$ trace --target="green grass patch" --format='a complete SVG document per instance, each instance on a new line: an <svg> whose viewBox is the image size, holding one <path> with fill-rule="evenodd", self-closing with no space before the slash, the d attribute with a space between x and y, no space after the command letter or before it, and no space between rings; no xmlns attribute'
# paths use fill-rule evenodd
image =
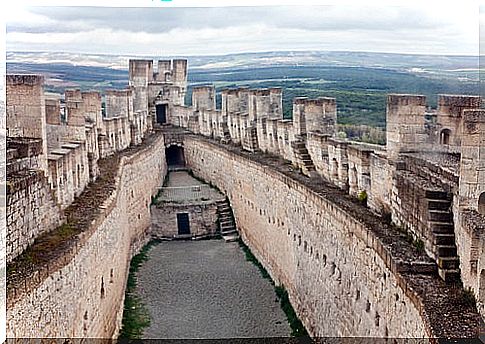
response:
<svg viewBox="0 0 485 344"><path fill-rule="evenodd" d="M238 241L240 246L245 254L246 260L249 261L255 265L259 270L263 278L270 280L273 285L274 285L274 283L271 278L271 277L267 271L263 266L257 259L250 250L248 246L241 240L243 239L239 239Z"/></svg>
<svg viewBox="0 0 485 344"><path fill-rule="evenodd" d="M472 307L476 307L477 300L476 299L475 294L471 288L466 288L468 289L463 289L461 292L462 295L461 296L463 301L467 306Z"/></svg>
<svg viewBox="0 0 485 344"><path fill-rule="evenodd" d="M133 257L130 263L130 266L125 295L124 309L123 313L122 326L119 336L120 339L140 339L143 333L143 330L150 325L150 318L145 306L144 305L136 294L137 278L137 272L143 263L148 260L148 252L153 246L159 243L159 241L153 240L143 247L139 253Z"/></svg>
<svg viewBox="0 0 485 344"><path fill-rule="evenodd" d="M365 190L364 190L360 192L357 197L360 203L364 205L364 206L368 206L367 205L368 196Z"/></svg>
<svg viewBox="0 0 485 344"><path fill-rule="evenodd" d="M291 329L292 330L291 335L293 337L309 337L308 333L300 320L297 315L291 303L287 292L283 285L279 286L275 286L275 284L271 277L267 271L264 267L257 259L246 244L240 238L238 241L239 245L245 254L246 260L252 262L259 270L263 278L270 280L275 289L275 293L280 301L280 305L286 316Z"/></svg>
<svg viewBox="0 0 485 344"><path fill-rule="evenodd" d="M280 304L283 310L287 317L289 323L292 330L291 336L296 337L308 337L308 333L294 310L290 302L288 294L284 286L276 286L275 291L277 295L280 300Z"/></svg>

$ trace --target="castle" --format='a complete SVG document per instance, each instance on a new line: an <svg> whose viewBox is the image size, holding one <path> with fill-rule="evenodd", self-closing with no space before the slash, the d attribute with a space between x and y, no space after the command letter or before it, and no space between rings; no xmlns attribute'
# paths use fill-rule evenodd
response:
<svg viewBox="0 0 485 344"><path fill-rule="evenodd" d="M192 106L184 106L187 84L187 60L159 60L156 72L151 60L129 60L129 88L105 93L67 90L63 96L44 95L42 75L7 75L7 191L8 335L18 337L114 337L119 329L129 259L148 239L152 225L152 197L156 195L172 161L185 163L195 174L213 184L228 196L240 235L277 282L286 285L292 303L312 336L432 337L469 337L477 334L480 315L485 319L485 114L478 96L439 95L437 110L428 110L424 95L390 94L387 99L387 145L383 147L336 138L337 106L335 98L294 98L292 119L283 119L281 88L259 89L240 88L222 90L222 108L217 110L214 86L193 87ZM476 306L459 305L454 284L460 281L476 300ZM44 237L50 233L59 233L53 246ZM337 296L329 301L322 300L321 293ZM36 245L50 252L36 251ZM449 311L447 319L439 313Z"/></svg>

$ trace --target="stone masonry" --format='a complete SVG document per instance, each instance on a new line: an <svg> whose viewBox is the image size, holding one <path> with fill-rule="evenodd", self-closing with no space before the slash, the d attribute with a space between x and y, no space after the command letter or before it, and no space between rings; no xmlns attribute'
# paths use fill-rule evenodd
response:
<svg viewBox="0 0 485 344"><path fill-rule="evenodd" d="M128 88L104 94L67 90L64 95L45 97L41 75L8 75L6 80L7 98L7 139L8 301L8 335L14 337L114 337L119 330L129 259L149 237L152 222L150 204L167 171L165 149L175 145L184 150L186 166L228 195L240 234L277 283L285 285L295 309L312 336L451 337L477 335L478 310L462 302L456 283L470 289L476 298L478 309L485 318L485 181L484 177L485 117L478 96L440 95L437 110L428 110L425 96L394 94L387 97L387 147L363 144L335 138L336 102L333 98L294 99L292 120L282 118L282 89L223 89L221 110L215 107L215 87L198 87L193 94L193 107L184 106L187 80L187 60L160 60L155 68L150 60L130 60ZM173 134L159 129L171 124L188 129Z"/></svg>

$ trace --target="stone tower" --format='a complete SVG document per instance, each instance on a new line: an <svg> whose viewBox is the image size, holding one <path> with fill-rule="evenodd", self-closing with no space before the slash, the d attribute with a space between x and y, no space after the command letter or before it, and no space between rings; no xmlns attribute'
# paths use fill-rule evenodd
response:
<svg viewBox="0 0 485 344"><path fill-rule="evenodd" d="M459 187L460 207L479 211L485 213L485 117L485 110L479 109L468 109L463 111L463 128L461 142L461 151L460 172Z"/></svg>
<svg viewBox="0 0 485 344"><path fill-rule="evenodd" d="M426 97L421 95L395 94L390 94L387 98L387 104L386 115L387 127L386 131L387 137L387 151L388 157L392 160L396 160L401 152L410 152L419 150L419 146L427 141L428 136L425 130Z"/></svg>
<svg viewBox="0 0 485 344"><path fill-rule="evenodd" d="M479 96L457 95L439 95L438 98L437 121L438 125L438 143L444 145L448 145L459 150L461 144L463 117L463 111L466 109L475 109L480 108L480 104L481 100Z"/></svg>
<svg viewBox="0 0 485 344"><path fill-rule="evenodd" d="M6 114L8 126L7 127L7 136L14 138L29 138L42 140L42 154L39 162L39 166L47 175L47 146L46 123L45 100L43 86L44 78L40 75L6 75Z"/></svg>
<svg viewBox="0 0 485 344"><path fill-rule="evenodd" d="M216 110L216 94L214 86L195 86L192 90L192 105L195 111L212 110Z"/></svg>

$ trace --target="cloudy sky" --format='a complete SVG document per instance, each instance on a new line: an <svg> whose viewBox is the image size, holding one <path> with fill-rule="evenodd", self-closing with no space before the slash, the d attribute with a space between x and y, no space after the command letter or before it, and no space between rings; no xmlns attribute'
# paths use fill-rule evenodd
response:
<svg viewBox="0 0 485 344"><path fill-rule="evenodd" d="M316 6L187 8L36 7L18 7L7 15L6 51L52 51L141 55L211 55L253 51L296 50L332 50L448 54L478 54L478 7L469 4L452 1L455 4L399 6Z"/></svg>

